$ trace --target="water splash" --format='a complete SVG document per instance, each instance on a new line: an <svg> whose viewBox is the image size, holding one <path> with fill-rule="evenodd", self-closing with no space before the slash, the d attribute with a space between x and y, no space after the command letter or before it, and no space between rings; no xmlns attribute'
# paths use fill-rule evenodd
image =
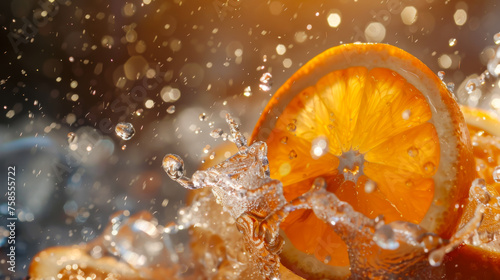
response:
<svg viewBox="0 0 500 280"><path fill-rule="evenodd" d="M325 179L317 178L309 191L303 195L289 202L285 201L281 182L270 178L267 156L267 145L261 141L248 146L235 121L228 114L227 121L231 130L231 139L237 146L240 152L225 161L205 171L196 171L190 179L185 177L182 161L178 156L166 155L167 163L164 167L170 177L188 189L210 188L216 200L235 221L235 225L241 233L245 249L256 263L258 269L266 279L279 279L280 253L283 247L283 239L279 233L279 226L291 212L301 209L311 209L316 216L328 224L342 239L347 245L352 277L401 277L411 275L418 275L419 267L429 271L433 267L441 264L445 255L461 244L471 239L481 223L484 203L488 203L487 199L481 199L468 222L463 225L451 239L444 239L413 223L401 221L385 223L383 217L371 219L353 209L351 205L342 201L334 194L327 191ZM482 182L476 182L471 191L471 195L479 196L485 189L480 187Z"/></svg>

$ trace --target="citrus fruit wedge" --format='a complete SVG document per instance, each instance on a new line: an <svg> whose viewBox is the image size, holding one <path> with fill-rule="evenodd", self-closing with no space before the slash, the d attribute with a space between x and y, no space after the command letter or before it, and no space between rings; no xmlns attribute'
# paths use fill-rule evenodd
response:
<svg viewBox="0 0 500 280"><path fill-rule="evenodd" d="M69 246L67 247L51 247L40 252L34 257L29 269L29 279L37 280L54 279L118 279L122 280L143 279L138 272L132 269L125 264L118 261L112 257L105 257L97 259L90 256L82 246Z"/></svg>
<svg viewBox="0 0 500 280"><path fill-rule="evenodd" d="M485 205L481 226L477 229L478 235L484 235L485 233L496 234L500 234L500 183L496 182L494 178L494 172L496 167L500 165L500 120L490 112L475 108L462 106L461 109L463 113L470 132L473 145L473 151L478 177L484 179L485 187L489 194L490 198L489 203ZM472 244L464 244L449 254L444 263L446 277L455 279L460 277L464 279L480 278L485 279L500 279L500 239L487 242L480 242L476 245ZM478 204L478 200L471 196L466 204L464 213L460 221L460 226L466 224L474 215L475 210Z"/></svg>
<svg viewBox="0 0 500 280"><path fill-rule="evenodd" d="M448 239L456 228L468 195L468 191L475 174L471 143L464 119L458 105L441 80L418 59L396 47L384 44L348 44L329 49L309 61L278 89L264 110L249 141L265 141L268 146L268 154L271 177L282 181L286 200L294 199L309 190L315 178L324 177L328 185L327 189L371 219L383 214L387 222L402 220L418 224L427 230ZM347 247L331 228L315 216L311 210L300 210L291 213L281 226L282 235L286 242L281 257L282 264L306 279L328 279L345 277L350 273Z"/></svg>

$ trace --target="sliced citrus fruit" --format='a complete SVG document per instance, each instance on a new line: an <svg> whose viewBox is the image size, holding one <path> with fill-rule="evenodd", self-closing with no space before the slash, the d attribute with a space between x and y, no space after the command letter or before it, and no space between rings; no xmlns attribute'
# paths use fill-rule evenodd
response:
<svg viewBox="0 0 500 280"><path fill-rule="evenodd" d="M309 190L316 176L326 178L328 190L350 204L358 211L371 218L383 215L387 222L401 220L417 223L427 230L448 238L457 226L471 183L475 176L470 139L459 107L441 80L419 60L399 48L383 44L349 44L332 48L315 57L296 72L275 94L263 112L249 141L267 141L271 177L283 182L285 199L290 200ZM320 220L309 209L291 213L281 226L285 247L281 256L282 263L296 273L307 279L320 279L342 277L349 274L349 262L346 246L330 227Z"/></svg>
<svg viewBox="0 0 500 280"><path fill-rule="evenodd" d="M490 112L476 108L472 108L463 106L461 109L463 113L470 132L473 145L473 151L478 177L484 179L486 189L489 193L490 199L489 203L485 205L481 226L477 230L480 236L486 233L500 235L500 183L496 182L494 178L494 172L496 167L500 165L500 120ZM476 245L470 244L464 244L449 254L444 263L446 277L455 279L460 277L464 279L480 278L485 279L500 279L500 238L496 240ZM470 197L459 225L461 226L468 222L474 215L478 202L474 197Z"/></svg>
<svg viewBox="0 0 500 280"><path fill-rule="evenodd" d="M144 279L138 272L132 269L127 265L118 261L112 257L105 257L98 259L91 257L82 246L70 246L66 247L51 247L40 252L34 257L29 269L29 279L37 280L52 279L114 279L119 280Z"/></svg>

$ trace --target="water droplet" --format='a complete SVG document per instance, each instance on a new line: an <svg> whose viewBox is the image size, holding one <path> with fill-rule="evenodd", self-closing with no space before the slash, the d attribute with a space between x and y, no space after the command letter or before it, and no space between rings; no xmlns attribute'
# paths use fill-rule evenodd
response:
<svg viewBox="0 0 500 280"><path fill-rule="evenodd" d="M128 140L132 138L135 134L135 130L132 124L131 123L127 123L121 122L117 124L115 128L115 131L118 136L124 140Z"/></svg>
<svg viewBox="0 0 500 280"><path fill-rule="evenodd" d="M203 153L207 154L210 150L211 148L211 146L210 145L206 145L203 149Z"/></svg>
<svg viewBox="0 0 500 280"><path fill-rule="evenodd" d="M364 187L364 191L367 193L371 193L375 190L376 186L376 183L373 181L368 179L365 184Z"/></svg>
<svg viewBox="0 0 500 280"><path fill-rule="evenodd" d="M247 97L251 96L252 95L251 88L252 87L248 86L244 89L244 91L243 95Z"/></svg>
<svg viewBox="0 0 500 280"><path fill-rule="evenodd" d="M269 83L272 77L272 75L268 72L264 73L260 78L260 82L263 83Z"/></svg>
<svg viewBox="0 0 500 280"><path fill-rule="evenodd" d="M454 92L455 84L453 82L449 82L448 84L447 82L447 89L452 93Z"/></svg>
<svg viewBox="0 0 500 280"><path fill-rule="evenodd" d="M327 264L332 260L330 259L332 259L330 255L327 255L324 260L324 263Z"/></svg>
<svg viewBox="0 0 500 280"><path fill-rule="evenodd" d="M167 108L167 113L171 114L175 113L175 108L176 110L175 105L172 105Z"/></svg>
<svg viewBox="0 0 500 280"><path fill-rule="evenodd" d="M280 140L281 143L283 144L287 144L288 138L287 136L283 136Z"/></svg>
<svg viewBox="0 0 500 280"><path fill-rule="evenodd" d="M78 137L77 136L74 132L70 132L70 134L69 132L67 136L68 138L68 142L69 144L73 144L73 143L77 142Z"/></svg>
<svg viewBox="0 0 500 280"><path fill-rule="evenodd" d="M405 183L406 187L411 188L409 187L413 187L414 184L413 183L411 180L407 180Z"/></svg>
<svg viewBox="0 0 500 280"><path fill-rule="evenodd" d="M210 132L210 136L214 138L215 139L219 138L223 134L223 130L219 128L215 129Z"/></svg>
<svg viewBox="0 0 500 280"><path fill-rule="evenodd" d="M418 148L417 148L413 146L411 146L407 151L409 156L412 157L416 157L419 153L419 152Z"/></svg>
<svg viewBox="0 0 500 280"><path fill-rule="evenodd" d="M289 159L293 159L297 158L297 154L295 150L291 150L288 155L289 155Z"/></svg>
<svg viewBox="0 0 500 280"><path fill-rule="evenodd" d="M271 90L272 82L272 76L269 72L265 72L260 78L260 82L259 87L262 91L269 91Z"/></svg>
<svg viewBox="0 0 500 280"><path fill-rule="evenodd" d="M476 89L476 85L475 81L471 80L470 79L467 83L465 88L468 94L470 94Z"/></svg>
<svg viewBox="0 0 500 280"><path fill-rule="evenodd" d="M495 34L494 33L493 39L495 44L498 45L500 44L500 32L499 32Z"/></svg>
<svg viewBox="0 0 500 280"><path fill-rule="evenodd" d="M404 120L408 120L410 118L411 114L411 110L408 109L404 111L403 110L402 117Z"/></svg>
<svg viewBox="0 0 500 280"><path fill-rule="evenodd" d="M390 250L394 250L398 248L399 248L399 244L395 237L395 234L393 228L389 225L384 225L379 228L378 228L374 234L373 239L376 243L377 245L383 249Z"/></svg>
<svg viewBox="0 0 500 280"><path fill-rule="evenodd" d="M293 132L296 130L296 120L293 120L292 122L287 125L287 130Z"/></svg>
<svg viewBox="0 0 500 280"><path fill-rule="evenodd" d="M201 113L199 116L199 120L202 121L206 121L208 117L207 117L205 113Z"/></svg>
<svg viewBox="0 0 500 280"><path fill-rule="evenodd" d="M436 267L440 265L444 257L445 253L443 250L438 250L435 250L430 253L428 258L429 262L430 265Z"/></svg>
<svg viewBox="0 0 500 280"><path fill-rule="evenodd" d="M437 76L438 74L438 76L442 81L444 79L445 73L444 71L438 71Z"/></svg>
<svg viewBox="0 0 500 280"><path fill-rule="evenodd" d="M123 150L125 150L127 146L125 145L124 145L120 148Z"/></svg>
<svg viewBox="0 0 500 280"><path fill-rule="evenodd" d="M452 38L450 39L449 40L449 46L451 47L455 46L457 42L456 38Z"/></svg>
<svg viewBox="0 0 500 280"><path fill-rule="evenodd" d="M184 163L182 159L178 156L173 154L167 154L163 159L162 166L167 174L171 179L175 180L179 179L183 177L185 173Z"/></svg>
<svg viewBox="0 0 500 280"><path fill-rule="evenodd" d="M435 170L435 166L432 162L429 162L425 163L423 167L425 172L425 173L429 174L433 174Z"/></svg>
<svg viewBox="0 0 500 280"><path fill-rule="evenodd" d="M493 174L493 178L496 183L500 183L500 166L496 166L494 169Z"/></svg>

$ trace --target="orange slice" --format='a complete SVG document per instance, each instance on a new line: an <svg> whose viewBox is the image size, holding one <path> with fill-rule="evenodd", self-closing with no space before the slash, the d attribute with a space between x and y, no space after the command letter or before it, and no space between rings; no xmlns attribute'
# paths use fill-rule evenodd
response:
<svg viewBox="0 0 500 280"><path fill-rule="evenodd" d="M271 177L282 181L286 199L291 200L309 190L315 178L320 176L326 179L329 190L359 211L372 219L383 214L387 222L402 220L419 224L427 230L448 238L456 228L468 195L468 190L475 175L470 140L463 117L457 104L440 79L420 61L397 47L383 44L349 44L332 48L322 53L304 65L277 91L263 112L249 141L267 141ZM285 247L281 255L282 263L296 273L307 279L328 279L349 276L349 263L346 246L330 227L320 220L310 210L294 211L281 226Z"/></svg>
<svg viewBox="0 0 500 280"><path fill-rule="evenodd" d="M468 126L470 132L473 145L473 150L478 176L484 179L491 199L485 208L482 224L477 231L481 234L485 232L500 234L500 184L495 181L493 175L495 168L500 165L500 120L490 112L463 106L461 108ZM500 279L500 238L496 240L475 246L469 244L463 245L448 255L444 264L446 277L456 279L454 278L470 279L474 278L489 279ZM465 212L459 224L462 225L468 222L474 214L477 205L477 201L472 196L465 208Z"/></svg>

